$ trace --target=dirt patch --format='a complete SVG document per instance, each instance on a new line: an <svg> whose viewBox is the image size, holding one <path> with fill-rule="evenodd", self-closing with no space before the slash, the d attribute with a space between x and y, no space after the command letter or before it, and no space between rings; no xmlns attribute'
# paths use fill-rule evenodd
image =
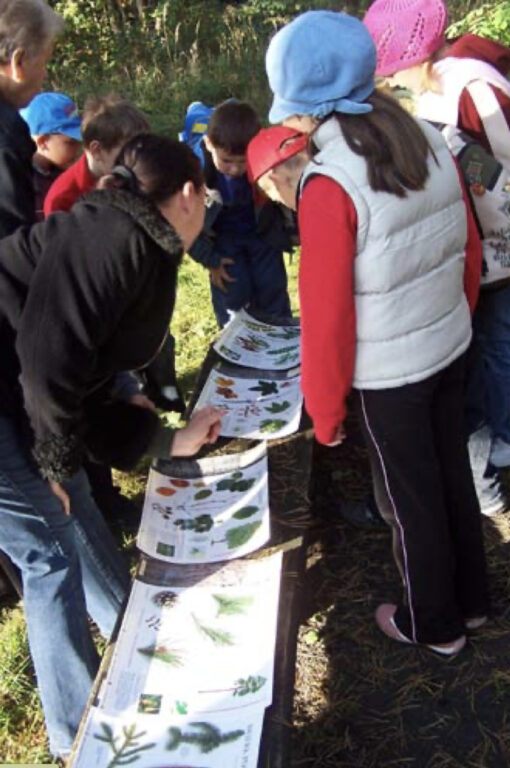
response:
<svg viewBox="0 0 510 768"><path fill-rule="evenodd" d="M356 439L334 452L320 451L315 463L316 523L314 542L310 549L306 583L307 611L300 629L294 714L293 767L303 768L506 768L510 763L510 647L509 580L510 514L483 519L494 613L488 625L470 637L468 647L455 659L438 658L426 650L402 646L384 637L374 624L373 613L379 603L398 599L400 592L399 578L391 557L389 532L359 530L344 522L338 513L338 501L342 494L360 498L367 491L369 474L363 450Z"/></svg>

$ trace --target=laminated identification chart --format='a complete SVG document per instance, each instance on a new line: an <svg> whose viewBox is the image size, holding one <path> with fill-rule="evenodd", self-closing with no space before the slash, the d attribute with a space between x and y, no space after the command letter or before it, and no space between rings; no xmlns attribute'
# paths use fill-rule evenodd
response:
<svg viewBox="0 0 510 768"><path fill-rule="evenodd" d="M249 439L277 439L296 432L300 423L303 398L301 394L299 369L286 372L264 372L263 376L257 376L254 370L249 371L220 363L212 369L196 404L195 410L208 405L221 406L226 412L222 418L221 435L227 437L237 437Z"/></svg>
<svg viewBox="0 0 510 768"><path fill-rule="evenodd" d="M131 764L138 768L256 768L257 764L264 712L264 708L256 707L235 713L203 717L164 718L146 714L122 718L113 718L92 706L86 720L79 747L72 768L114 768Z"/></svg>
<svg viewBox="0 0 510 768"><path fill-rule="evenodd" d="M169 562L185 564L229 560L252 552L269 541L270 531L266 445L262 443L245 452L191 461L177 460L165 463L168 469L164 475L151 468L148 481L141 522L137 540L137 547L149 556Z"/></svg>
<svg viewBox="0 0 510 768"><path fill-rule="evenodd" d="M269 370L285 370L300 365L300 325L285 325L279 326L266 324L251 317L245 310L241 310L227 326L218 341L214 344L214 348L219 355L230 362L247 367Z"/></svg>
<svg viewBox="0 0 510 768"><path fill-rule="evenodd" d="M282 552L259 559L230 562L199 577L195 567L188 586L182 586L187 577L182 575L178 586L155 584L135 579L107 675L88 714L72 768L113 768L134 763L141 768L256 768L265 709L272 701L272 685Z"/></svg>
<svg viewBox="0 0 510 768"><path fill-rule="evenodd" d="M272 699L272 685L281 564L281 553L257 560L239 562L233 570L227 566L189 587L158 586L135 579L106 680L99 694L99 707L108 714L119 715L155 714L167 717L192 713L201 715L242 710L253 705L270 706Z"/></svg>

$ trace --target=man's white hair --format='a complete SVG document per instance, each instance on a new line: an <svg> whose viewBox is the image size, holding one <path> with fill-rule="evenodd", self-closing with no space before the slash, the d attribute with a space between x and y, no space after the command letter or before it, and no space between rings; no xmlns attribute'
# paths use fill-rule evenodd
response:
<svg viewBox="0 0 510 768"><path fill-rule="evenodd" d="M62 18L43 0L0 0L0 63L4 64L9 62L15 49L24 49L30 57L38 55L50 41L63 31L64 23Z"/></svg>

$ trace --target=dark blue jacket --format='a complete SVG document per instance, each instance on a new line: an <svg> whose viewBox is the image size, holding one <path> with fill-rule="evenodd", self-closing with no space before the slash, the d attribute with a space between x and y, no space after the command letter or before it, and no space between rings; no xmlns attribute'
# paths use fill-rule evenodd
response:
<svg viewBox="0 0 510 768"><path fill-rule="evenodd" d="M203 144L202 146L205 161L204 168L205 180L208 192L206 199L206 213L204 227L199 237L189 251L192 258L199 263L208 268L214 268L218 267L223 254L216 249L216 237L215 224L223 207L223 201L218 188L218 172L215 167L211 156ZM296 236L295 218L291 211L276 203L269 200L254 188L253 195L253 202L256 218L256 235L264 240L281 252L290 252L295 244Z"/></svg>

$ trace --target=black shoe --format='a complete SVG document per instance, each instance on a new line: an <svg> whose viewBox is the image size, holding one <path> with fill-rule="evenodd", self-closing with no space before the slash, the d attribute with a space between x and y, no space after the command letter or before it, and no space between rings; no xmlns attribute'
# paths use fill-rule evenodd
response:
<svg viewBox="0 0 510 768"><path fill-rule="evenodd" d="M389 528L378 511L375 501L371 494L364 499L360 500L341 499L337 510L343 519L347 522L356 527L365 529L380 530Z"/></svg>

